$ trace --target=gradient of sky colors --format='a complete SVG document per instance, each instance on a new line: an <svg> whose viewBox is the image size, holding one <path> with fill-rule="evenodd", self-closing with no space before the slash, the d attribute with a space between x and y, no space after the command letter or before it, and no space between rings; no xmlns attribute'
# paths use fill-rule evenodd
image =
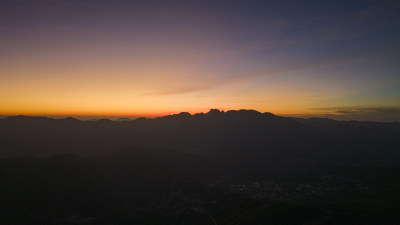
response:
<svg viewBox="0 0 400 225"><path fill-rule="evenodd" d="M58 0L2 0L0 6L0 114L96 116L155 116L187 111L192 113L206 111L211 108L228 109L252 109L286 115L317 115L340 119L351 119L389 121L400 121L400 1L196 1Z"/></svg>

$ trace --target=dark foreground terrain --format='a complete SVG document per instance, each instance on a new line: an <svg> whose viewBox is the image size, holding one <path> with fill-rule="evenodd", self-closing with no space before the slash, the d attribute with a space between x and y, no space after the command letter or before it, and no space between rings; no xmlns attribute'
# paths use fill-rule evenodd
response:
<svg viewBox="0 0 400 225"><path fill-rule="evenodd" d="M192 115L185 113L154 119L139 119L131 121L116 122L107 120L93 121L81 121L70 118L62 119L37 118L20 116L0 119L0 182L0 224L172 224L400 224L400 127L399 123L343 122L325 119L301 119L277 117L271 114L245 110L224 112L213 110L208 113Z"/></svg>

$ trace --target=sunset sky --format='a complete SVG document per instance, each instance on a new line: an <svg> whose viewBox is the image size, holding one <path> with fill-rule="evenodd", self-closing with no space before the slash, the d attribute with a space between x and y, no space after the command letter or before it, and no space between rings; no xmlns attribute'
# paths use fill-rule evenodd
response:
<svg viewBox="0 0 400 225"><path fill-rule="evenodd" d="M299 116L324 116L337 119L349 119L387 121L400 121L400 1L350 1L227 1L195 1L61 0L1 0L0 5L0 115L89 116L119 116L123 117L158 116L185 111L192 113L205 112L212 108L227 110L236 109L250 109L282 115Z"/></svg>

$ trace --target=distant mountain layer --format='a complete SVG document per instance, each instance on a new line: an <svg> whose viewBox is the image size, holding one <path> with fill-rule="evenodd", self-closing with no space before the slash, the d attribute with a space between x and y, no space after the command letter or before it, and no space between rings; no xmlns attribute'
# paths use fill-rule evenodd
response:
<svg viewBox="0 0 400 225"><path fill-rule="evenodd" d="M306 160L314 162L383 164L392 165L400 165L400 123L379 123L373 122L339 121L315 118L309 119L289 118L276 116L270 113L262 113L250 110L229 111L225 112L213 109L206 113L195 114L183 113L151 119L144 118L128 121L113 121L104 119L96 121L81 121L73 118L55 119L40 117L17 116L0 119L0 154L2 158L27 155L35 155L40 156L67 153L73 153L81 155L97 155L122 149L133 145L154 148L164 148L173 149L183 152L210 156L239 163L262 164L268 162L274 163L278 160Z"/></svg>

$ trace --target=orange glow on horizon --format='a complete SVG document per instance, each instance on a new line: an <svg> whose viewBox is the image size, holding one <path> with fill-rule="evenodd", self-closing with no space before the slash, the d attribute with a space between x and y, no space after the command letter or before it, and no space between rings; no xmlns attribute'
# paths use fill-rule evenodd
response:
<svg viewBox="0 0 400 225"><path fill-rule="evenodd" d="M240 108L236 109L232 109L213 107L211 108L206 108L194 110L170 111L163 111L151 113L143 112L132 113L130 112L123 113L119 112L111 113L91 112L79 113L71 111L71 113L51 112L28 112L30 111L22 112L8 112L0 113L0 115L5 116L15 116L19 115L30 116L34 116L55 117L60 118L65 117L88 118L92 117L101 118L120 118L124 117L131 118L137 118L141 117L152 118L165 116L169 115L178 114L182 112L187 112L193 115L199 113L206 113L213 109L217 109L222 111L237 110L241 110ZM269 110L265 111L255 110L261 113L266 112L276 114L274 115L291 116L296 115L301 117L309 115L316 115L315 113L309 112L303 111L305 112L275 112ZM249 110L254 110L252 109L246 109Z"/></svg>

